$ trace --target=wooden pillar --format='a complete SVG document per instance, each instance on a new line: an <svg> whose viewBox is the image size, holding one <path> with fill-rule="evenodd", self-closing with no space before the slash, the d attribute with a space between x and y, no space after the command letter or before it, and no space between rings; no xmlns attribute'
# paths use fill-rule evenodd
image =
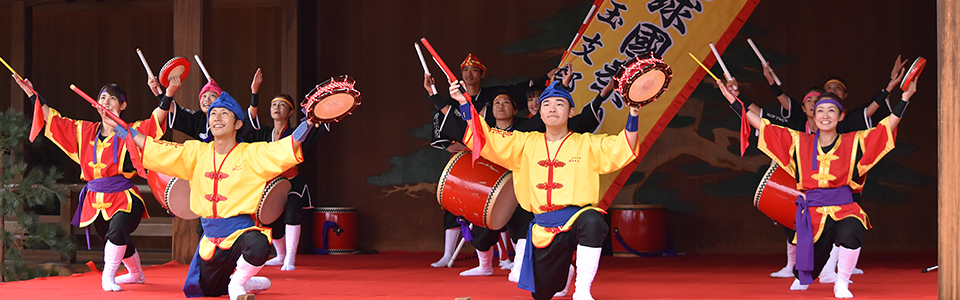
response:
<svg viewBox="0 0 960 300"><path fill-rule="evenodd" d="M938 47L937 83L939 83L938 105L939 123L939 168L938 175L939 221L939 275L939 299L960 299L960 274L958 274L958 262L960 262L960 246L957 241L960 237L960 166L960 105L957 101L960 97L960 22L957 18L960 13L960 0L938 0L937 7Z"/></svg>
<svg viewBox="0 0 960 300"><path fill-rule="evenodd" d="M11 42L9 57L5 56L3 57L12 68L22 76L27 76L27 61L29 46L29 37L32 9L22 0L15 0L11 2L10 11L10 26L11 30L10 34ZM6 79L11 83L10 94L10 107L16 110L24 111L24 105L26 96L17 84L12 80Z"/></svg>
<svg viewBox="0 0 960 300"><path fill-rule="evenodd" d="M197 55L203 56L203 34L209 31L211 0L174 0L173 6L174 26L174 55L190 57ZM172 246L172 259L185 264L189 264L194 254L200 237L196 232L198 220L184 220L174 217L172 231L173 241ZM199 67L194 64L192 68L198 73L192 73L180 87L177 94L184 95L198 95L201 88L203 76L199 71ZM200 112L198 101L178 101L177 103ZM174 136L174 140L182 142L187 137L178 131Z"/></svg>
<svg viewBox="0 0 960 300"><path fill-rule="evenodd" d="M299 89L298 46L298 0L281 0L281 17L280 40L281 48L280 59L281 75L280 90L293 96L297 102L297 98L304 92ZM291 123L299 119L299 117L291 119Z"/></svg>

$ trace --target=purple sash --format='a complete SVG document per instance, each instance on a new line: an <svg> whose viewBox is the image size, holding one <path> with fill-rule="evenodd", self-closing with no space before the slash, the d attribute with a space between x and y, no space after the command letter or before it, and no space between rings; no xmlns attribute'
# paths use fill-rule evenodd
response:
<svg viewBox="0 0 960 300"><path fill-rule="evenodd" d="M800 283L805 285L813 283L812 272L814 268L814 252L813 229L810 208L814 208L824 206L837 206L853 203L852 194L852 189L848 186L841 186L843 187L815 189L806 191L806 200L801 193L796 200L797 209L795 214L796 238L797 242L796 265L796 269L798 270Z"/></svg>
<svg viewBox="0 0 960 300"><path fill-rule="evenodd" d="M113 176L101 178L90 181L84 186L80 192L79 199L79 203L74 216L71 222L72 225L80 227L82 211L85 206L85 198L88 191L97 192L107 194L122 192L134 187L133 182L121 175L115 175ZM87 245L90 250L89 228L87 229L86 234Z"/></svg>

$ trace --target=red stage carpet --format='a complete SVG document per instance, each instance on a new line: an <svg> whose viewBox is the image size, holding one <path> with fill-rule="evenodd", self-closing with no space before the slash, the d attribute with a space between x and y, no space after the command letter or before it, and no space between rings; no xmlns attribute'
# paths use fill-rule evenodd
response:
<svg viewBox="0 0 960 300"><path fill-rule="evenodd" d="M266 267L260 273L273 281L273 288L257 296L257 299L451 299L468 296L472 299L530 299L529 294L506 280L507 271L496 269L495 275L487 277L459 277L458 272L476 266L476 258L457 261L455 268L432 268L428 265L439 257L439 253L386 252L381 254L336 256L300 255L296 271L279 271L279 267ZM767 274L782 267L784 262L783 255L750 256L746 255L709 255L668 258L603 257L593 291L594 298L602 300L619 299L833 299L832 284L812 284L808 291L788 291L792 279L771 279ZM146 285L124 285L121 292L110 293L100 290L100 273L90 272L67 277L56 277L20 282L0 283L0 299L75 299L79 300L110 299L144 300L163 299L184 299L181 289L187 266L175 263L145 268ZM923 274L919 271L935 263L937 254L933 252L907 255L864 255L859 266L865 270L865 275L853 275L851 287L856 299L937 299L937 272Z"/></svg>

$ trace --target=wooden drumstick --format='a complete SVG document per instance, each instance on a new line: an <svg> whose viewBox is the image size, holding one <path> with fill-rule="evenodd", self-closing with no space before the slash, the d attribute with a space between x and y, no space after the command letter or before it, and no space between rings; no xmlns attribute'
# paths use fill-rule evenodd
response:
<svg viewBox="0 0 960 300"><path fill-rule="evenodd" d="M720 82L720 81L708 68L703 65L701 61L696 58L692 53L688 53L690 57L696 61L715 81Z"/></svg>
<svg viewBox="0 0 960 300"><path fill-rule="evenodd" d="M212 78L205 67L198 55L194 55L196 61L204 74L208 81L212 80Z"/></svg>
<svg viewBox="0 0 960 300"><path fill-rule="evenodd" d="M725 76L725 77L728 81L733 80L733 78L730 74L722 59L713 43L709 43L709 46L717 61L721 67Z"/></svg>
<svg viewBox="0 0 960 300"><path fill-rule="evenodd" d="M762 64L763 67L766 68L768 63L765 59L752 40L752 39L748 38L747 41L748 43L751 47L760 60ZM781 85L781 82L777 75L774 72L772 68L769 69L770 73L774 80L777 85Z"/></svg>
<svg viewBox="0 0 960 300"><path fill-rule="evenodd" d="M419 44L415 43L414 43L416 51L425 74L427 75L431 75L423 57L422 52L419 46ZM435 84L434 85L431 81L431 87L433 94L438 94Z"/></svg>
<svg viewBox="0 0 960 300"><path fill-rule="evenodd" d="M152 70L146 60L144 56L139 48L136 49L136 50L139 57L144 67L146 72L147 72L148 78L155 78L156 76L154 75Z"/></svg>

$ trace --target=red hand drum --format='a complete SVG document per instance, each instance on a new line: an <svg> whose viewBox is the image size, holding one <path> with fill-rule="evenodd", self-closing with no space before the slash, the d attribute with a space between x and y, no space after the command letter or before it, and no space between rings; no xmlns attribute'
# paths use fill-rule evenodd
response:
<svg viewBox="0 0 960 300"><path fill-rule="evenodd" d="M607 210L610 216L611 226L612 248L614 256L635 256L615 239L615 233L619 235L627 247L641 253L651 253L662 252L667 249L666 211L663 205L613 205Z"/></svg>
<svg viewBox="0 0 960 300"><path fill-rule="evenodd" d="M804 193L796 189L796 181L793 177L774 162L772 162L760 183L755 194L754 204L759 210L778 223L791 229L795 229L795 216L797 208L795 202L798 196Z"/></svg>
<svg viewBox="0 0 960 300"><path fill-rule="evenodd" d="M668 87L672 77L672 69L661 58L656 56L652 51L651 52L632 58L621 66L620 70L616 73L615 78L619 84L616 90L624 99L629 105L638 106L642 106L657 100L657 99Z"/></svg>
<svg viewBox="0 0 960 300"><path fill-rule="evenodd" d="M357 249L358 228L356 208L348 207L318 207L314 208L313 239L314 247L318 249L325 249L331 254L351 254Z"/></svg>
<svg viewBox="0 0 960 300"><path fill-rule="evenodd" d="M179 218L187 220L196 219L200 217L190 209L190 186L188 181L156 172L148 172L147 180L152 193L159 203L172 215Z"/></svg>
<svg viewBox="0 0 960 300"><path fill-rule="evenodd" d="M184 81L190 70L190 63L188 59L182 56L178 56L171 59L162 67L158 78L161 85L165 87L169 86L170 79L179 77L181 81Z"/></svg>
<svg viewBox="0 0 960 300"><path fill-rule="evenodd" d="M331 78L316 86L305 98L301 106L306 110L306 116L316 123L328 123L337 122L344 117L351 114L361 102L360 92L354 88L355 80L351 77L347 75L341 75L335 78Z"/></svg>
<svg viewBox="0 0 960 300"><path fill-rule="evenodd" d="M476 161L475 165L471 165L471 151L462 151L452 156L441 175L439 182L437 196L439 204L445 209L455 215L462 217L474 225L483 227L493 230L499 230L509 221L518 204L513 187L512 172L492 162L481 157Z"/></svg>

